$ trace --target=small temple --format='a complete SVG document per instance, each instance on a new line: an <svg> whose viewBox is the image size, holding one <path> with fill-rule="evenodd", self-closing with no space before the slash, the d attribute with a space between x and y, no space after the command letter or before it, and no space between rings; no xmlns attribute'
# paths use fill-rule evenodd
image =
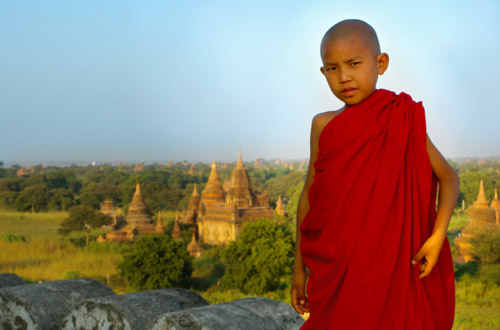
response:
<svg viewBox="0 0 500 330"><path fill-rule="evenodd" d="M197 258L201 256L201 254L204 250L204 249L200 247L196 240L195 234L193 230L192 238L191 242L188 244L186 248L189 254L194 257Z"/></svg>
<svg viewBox="0 0 500 330"><path fill-rule="evenodd" d="M196 221L198 214L201 197L198 192L197 188L197 184L195 182L193 191L191 196L189 200L188 207L187 211L182 215L184 216L180 219L180 223L184 224L193 225L197 222Z"/></svg>
<svg viewBox="0 0 500 330"><path fill-rule="evenodd" d="M286 214L285 206L281 198L281 195L279 195L278 202L277 200L275 211L278 215L283 216L287 215Z"/></svg>
<svg viewBox="0 0 500 330"><path fill-rule="evenodd" d="M471 248L471 239L477 236L478 234L492 231L497 229L500 224L499 218L500 214L500 200L498 197L497 189L495 189L495 197L490 204L486 198L483 181L481 179L477 200L473 202L473 205L469 207L467 215L468 219L467 225L462 230L460 236L455 239L455 246L457 247L458 257L457 262L461 262L463 263L475 260Z"/></svg>
<svg viewBox="0 0 500 330"><path fill-rule="evenodd" d="M224 245L238 237L244 223L253 219L264 218L273 218L274 211L269 205L269 195L267 190L260 194L253 192L248 173L242 162L241 153L239 151L238 160L229 180L222 185L218 175L215 160L211 165L211 171L206 185L200 196L195 185L189 203L187 210L180 223L193 225L195 241L197 237L203 243L215 245Z"/></svg>
<svg viewBox="0 0 500 330"><path fill-rule="evenodd" d="M165 234L161 213L159 213L156 225L148 212L148 211L140 190L140 185L137 184L132 200L129 206L127 215L124 221L121 222L114 225L114 230L98 237L98 241L102 242L106 241L119 242L134 240L138 235L153 234ZM104 206L104 210L108 207L105 201Z"/></svg>
<svg viewBox="0 0 500 330"><path fill-rule="evenodd" d="M114 204L113 200L111 200L108 196L104 202L100 203L100 212L104 214L110 216L113 220L111 227L115 228L120 226L120 225L124 223L124 221L121 210L120 208L117 209Z"/></svg>
<svg viewBox="0 0 500 330"><path fill-rule="evenodd" d="M177 211L174 220L174 227L173 227L171 235L174 240L180 239L182 238L180 225L179 224L179 217Z"/></svg>

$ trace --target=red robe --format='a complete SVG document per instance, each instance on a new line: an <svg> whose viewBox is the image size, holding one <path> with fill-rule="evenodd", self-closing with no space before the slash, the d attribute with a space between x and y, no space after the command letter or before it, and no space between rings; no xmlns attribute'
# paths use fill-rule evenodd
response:
<svg viewBox="0 0 500 330"><path fill-rule="evenodd" d="M301 250L304 262L310 271L307 292L311 312L309 318L301 329L364 329L451 329L454 316L454 274L449 243L446 238L437 264L427 278L419 280L419 265L411 266L411 260L432 232L436 214L436 195L437 179L433 174L426 148L426 129L424 108L421 103L414 102L408 94L398 94L385 90L377 90L360 104L347 108L328 123L320 135L318 157L314 164L316 173L309 191L310 210L301 224Z"/></svg>

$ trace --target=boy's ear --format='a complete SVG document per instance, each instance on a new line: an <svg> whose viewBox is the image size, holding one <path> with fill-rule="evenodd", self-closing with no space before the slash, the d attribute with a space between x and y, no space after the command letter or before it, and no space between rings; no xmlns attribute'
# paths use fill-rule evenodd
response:
<svg viewBox="0 0 500 330"><path fill-rule="evenodd" d="M379 75L383 75L386 70L387 70L389 62L389 57L387 53L382 53L377 56L378 73Z"/></svg>
<svg viewBox="0 0 500 330"><path fill-rule="evenodd" d="M324 67L320 67L320 70L323 75L325 75L325 71Z"/></svg>

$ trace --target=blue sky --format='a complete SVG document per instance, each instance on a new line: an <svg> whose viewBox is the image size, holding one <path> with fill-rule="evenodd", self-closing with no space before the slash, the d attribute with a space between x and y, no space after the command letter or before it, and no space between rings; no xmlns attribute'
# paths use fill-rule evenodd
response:
<svg viewBox="0 0 500 330"><path fill-rule="evenodd" d="M377 30L382 50L390 55L389 69L379 80L379 87L406 92L425 104L429 135L445 157L500 156L500 103L497 99L500 73L500 3L496 1L319 1L67 1L12 1L0 2L0 162L21 164L57 162L144 162L234 160L240 148L245 162L260 157L266 158L299 159L308 157L310 121L316 113L338 109L341 105L330 92L320 72L319 43L325 31L336 22L348 18L364 19Z"/></svg>

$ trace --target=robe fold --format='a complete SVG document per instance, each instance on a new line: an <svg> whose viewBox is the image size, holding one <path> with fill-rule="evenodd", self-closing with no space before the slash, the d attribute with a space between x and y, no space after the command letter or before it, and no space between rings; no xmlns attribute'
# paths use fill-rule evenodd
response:
<svg viewBox="0 0 500 330"><path fill-rule="evenodd" d="M311 314L301 329L407 329L452 329L455 305L453 264L448 239L444 242L438 262L427 279L419 279L419 264L411 266L411 260L432 232L436 214L436 192L437 184L426 149L426 129L424 108L421 103L414 102L408 94L398 94L385 90L377 90L358 105L348 107L329 122L320 134L318 156L314 164L315 176L308 193L310 209L300 226L301 236L301 251L304 262L310 272L307 287L307 293Z"/></svg>

